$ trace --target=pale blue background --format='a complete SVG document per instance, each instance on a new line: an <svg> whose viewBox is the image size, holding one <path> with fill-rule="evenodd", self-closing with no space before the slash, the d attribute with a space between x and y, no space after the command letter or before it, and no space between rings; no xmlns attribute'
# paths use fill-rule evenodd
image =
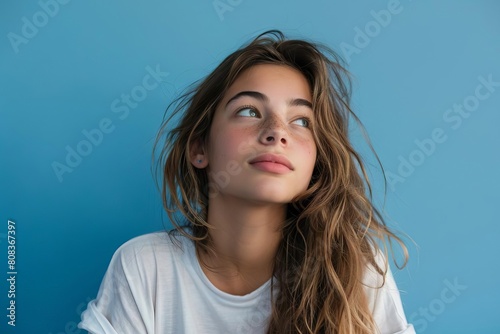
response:
<svg viewBox="0 0 500 334"><path fill-rule="evenodd" d="M293 36L314 38L341 52L340 43L354 44L356 26L363 29L373 18L370 12L386 9L389 1L294 1L232 0L231 10L218 16L212 0L200 1L71 1L60 8L27 44L20 44L17 54L8 39L9 32L21 35L24 17L31 21L41 8L39 2L2 2L0 13L0 76L0 269L0 311L0 333L79 333L74 327L85 304L95 296L111 256L119 245L136 235L163 229L160 199L150 173L150 156L153 140L169 100L187 84L206 74L231 51L266 29L278 28ZM413 141L427 139L435 128L441 128L448 137L403 182L388 190L385 211L390 225L409 234L416 244L410 244L411 260L406 270L395 272L408 318L412 318L419 333L500 333L499 279L500 231L498 215L499 202L500 126L500 86L455 130L442 118L446 110L475 92L479 75L500 82L500 3L496 1L400 1L400 12L350 60L350 69L356 78L353 106L364 123L386 170L397 173L400 156L406 159L418 148ZM74 148L84 138L81 131L95 129L103 118L109 118L115 127L81 164L59 182L51 166L54 161L64 162L67 144ZM17 328L6 328L6 245L7 218L17 221ZM170 73L161 87L154 90L122 121L111 109L111 102L141 84L148 65ZM453 280L466 287L449 303L440 302L442 293ZM384 199L378 169L371 168L379 204ZM357 133L353 137L369 163L375 162ZM425 318L422 309L433 307L432 317Z"/></svg>

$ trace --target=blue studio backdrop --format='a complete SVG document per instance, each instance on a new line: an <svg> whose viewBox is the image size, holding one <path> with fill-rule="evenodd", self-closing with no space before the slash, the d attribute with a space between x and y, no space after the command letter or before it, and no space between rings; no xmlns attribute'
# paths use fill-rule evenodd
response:
<svg viewBox="0 0 500 334"><path fill-rule="evenodd" d="M385 199L381 171L360 132L353 125L353 139L369 165L375 189L375 201L385 214L389 225L406 234L411 260L403 271L394 270L406 313L419 334L500 333L499 280L500 230L498 217L500 146L500 3L496 1L424 0L324 1L202 0L188 1L94 1L42 0L2 3L0 13L0 299L0 333L84 333L75 327L88 301L94 298L114 250L132 237L170 227L150 170L152 145L168 103L189 84L210 72L225 56L261 32L276 27L292 37L308 38L327 44L343 56L354 76L353 108L363 122L386 171L388 182Z"/></svg>

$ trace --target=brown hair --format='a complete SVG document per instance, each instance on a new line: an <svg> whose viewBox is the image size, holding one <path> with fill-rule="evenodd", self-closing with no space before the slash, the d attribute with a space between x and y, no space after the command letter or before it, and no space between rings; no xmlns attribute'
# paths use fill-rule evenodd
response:
<svg viewBox="0 0 500 334"><path fill-rule="evenodd" d="M372 190L361 158L350 142L348 134L348 123L351 116L362 128L361 123L350 108L351 80L342 60L334 51L322 45L302 40L287 39L279 30L262 33L250 43L228 56L213 72L170 105L167 112L175 105L173 112L163 123L155 143L155 149L166 133L158 162L163 180L161 188L163 204L175 229L195 242L197 250L211 251L210 226L206 220L209 196L208 177L205 170L194 168L190 161L190 148L194 140L207 139L216 108L227 90L242 71L258 64L276 64L289 66L302 72L312 89L312 101L315 118L313 134L317 149L317 159L308 189L287 205L287 219L282 228L282 238L275 261L273 279L279 290L273 304L268 333L374 333L376 327L364 293L363 277L368 266L372 266L384 278L388 266L377 264L376 255L381 249L387 257L387 244L394 240L401 244L407 261L407 251L402 241L386 225L382 216L372 203ZM179 113L183 113L176 127L169 131L167 127ZM184 231L182 221L192 229L191 234Z"/></svg>

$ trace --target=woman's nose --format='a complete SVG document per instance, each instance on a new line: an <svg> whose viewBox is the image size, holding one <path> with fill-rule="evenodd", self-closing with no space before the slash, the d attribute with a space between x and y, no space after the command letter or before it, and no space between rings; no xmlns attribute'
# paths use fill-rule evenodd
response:
<svg viewBox="0 0 500 334"><path fill-rule="evenodd" d="M276 144L286 145L288 142L288 134L285 126L281 120L276 117L272 117L264 122L262 125L260 136L260 140L262 143L267 145Z"/></svg>

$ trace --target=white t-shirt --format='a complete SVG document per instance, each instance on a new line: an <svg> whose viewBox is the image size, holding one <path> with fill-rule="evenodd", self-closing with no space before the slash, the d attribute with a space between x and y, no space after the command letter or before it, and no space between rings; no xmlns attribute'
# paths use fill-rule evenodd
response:
<svg viewBox="0 0 500 334"><path fill-rule="evenodd" d="M181 250L164 231L140 236L125 243L115 252L101 285L96 299L89 302L88 307L83 313L79 327L95 334L165 334L169 333L182 334L265 334L271 310L270 296L271 279L254 291L244 296L231 295L220 290L211 283L202 270L196 256L194 244L191 240L179 234L176 239L180 240ZM391 273L388 272L385 285L380 289L366 289L375 320L382 334L415 334L413 327L407 323L401 303L400 296ZM366 281L372 287L380 285L376 275L368 273Z"/></svg>

